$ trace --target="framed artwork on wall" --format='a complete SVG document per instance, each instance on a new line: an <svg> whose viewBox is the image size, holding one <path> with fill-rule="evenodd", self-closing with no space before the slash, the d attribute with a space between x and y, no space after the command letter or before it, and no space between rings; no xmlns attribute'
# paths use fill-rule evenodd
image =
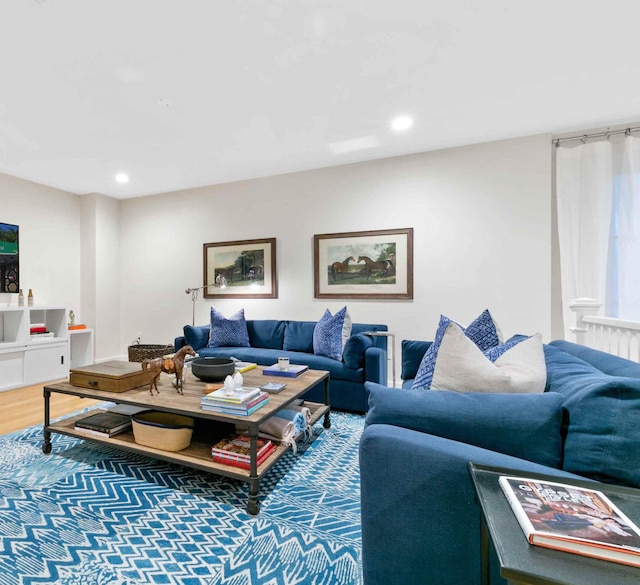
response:
<svg viewBox="0 0 640 585"><path fill-rule="evenodd" d="M393 299L413 299L413 228L382 230L314 235L314 298Z"/></svg>
<svg viewBox="0 0 640 585"><path fill-rule="evenodd" d="M204 278L205 289L203 297L208 298L277 298L276 247L276 238L248 240L203 244Z"/></svg>

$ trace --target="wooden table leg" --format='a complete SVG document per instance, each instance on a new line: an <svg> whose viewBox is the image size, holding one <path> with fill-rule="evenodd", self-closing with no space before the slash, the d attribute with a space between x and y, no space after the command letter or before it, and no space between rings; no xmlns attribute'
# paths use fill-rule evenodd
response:
<svg viewBox="0 0 640 585"><path fill-rule="evenodd" d="M51 433L48 429L50 422L50 402L51 392L45 387L43 391L44 403L44 430L43 434L44 438L42 448L43 453L47 454L51 453L52 449L51 437Z"/></svg>

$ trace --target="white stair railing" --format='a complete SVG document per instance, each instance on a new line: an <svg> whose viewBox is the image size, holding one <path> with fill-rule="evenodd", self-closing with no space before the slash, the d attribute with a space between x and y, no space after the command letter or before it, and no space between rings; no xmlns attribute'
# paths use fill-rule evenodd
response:
<svg viewBox="0 0 640 585"><path fill-rule="evenodd" d="M601 305L595 299L585 298L575 299L569 306L576 314L576 321L574 326L569 328L576 337L576 343L583 345L635 361L640 363L640 322L608 317L597 316L589 313L597 312Z"/></svg>

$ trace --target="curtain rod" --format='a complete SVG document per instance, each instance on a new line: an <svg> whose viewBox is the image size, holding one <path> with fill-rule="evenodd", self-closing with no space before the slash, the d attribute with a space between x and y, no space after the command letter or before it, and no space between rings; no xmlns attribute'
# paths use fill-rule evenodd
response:
<svg viewBox="0 0 640 585"><path fill-rule="evenodd" d="M624 134L629 135L633 132L640 131L640 127L635 127L633 128L629 128L618 130L607 131L595 133L579 135L571 137L553 139L552 142L557 148L562 142L581 140L584 144L589 138L607 137L607 140L611 135Z"/></svg>

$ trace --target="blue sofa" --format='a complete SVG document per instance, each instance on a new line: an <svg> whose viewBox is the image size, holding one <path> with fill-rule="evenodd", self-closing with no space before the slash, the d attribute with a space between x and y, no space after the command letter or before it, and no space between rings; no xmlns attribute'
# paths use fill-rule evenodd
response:
<svg viewBox="0 0 640 585"><path fill-rule="evenodd" d="M360 445L363 563L364 585L476 585L480 583L480 514L468 468L468 462L567 477L577 476L640 488L640 364L562 340L543 346L548 377L544 394L483 394L409 389L429 342L402 341L402 390L367 383L369 409ZM491 584L506 582L500 577L497 557L491 552Z"/></svg>
<svg viewBox="0 0 640 585"><path fill-rule="evenodd" d="M278 357L289 357L292 364L304 364L313 369L325 370L330 372L330 403L332 408L361 413L367 412L367 398L363 383L370 381L383 384L387 383L387 339L383 336L366 336L361 333L368 331L388 331L387 325L377 324L352 324L352 335L345 346L343 360L339 361L313 353L313 332L317 322L276 320L246 320L250 347L207 347L211 325L197 326L184 325L183 334L174 340L175 351L188 344L202 357L232 357L266 366L276 363ZM306 400L322 402L324 398L323 384L319 384L303 395Z"/></svg>

